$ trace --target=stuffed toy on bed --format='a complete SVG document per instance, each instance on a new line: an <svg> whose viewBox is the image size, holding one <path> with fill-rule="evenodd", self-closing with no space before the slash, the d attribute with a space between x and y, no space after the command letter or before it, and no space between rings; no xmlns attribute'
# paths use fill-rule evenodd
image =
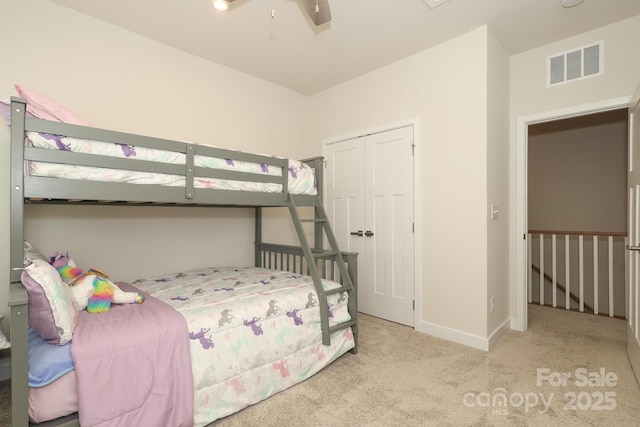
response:
<svg viewBox="0 0 640 427"><path fill-rule="evenodd" d="M89 313L99 313L108 311L112 303L120 304L131 303L136 303L140 304L144 302L144 295L133 292L127 292L123 291L114 283L108 279L108 275L101 271L96 269L91 269L86 272L76 266L74 261L68 257L68 254L61 254L57 253L50 260L51 264L57 269L63 279L70 287L70 289L79 310L87 309Z"/></svg>

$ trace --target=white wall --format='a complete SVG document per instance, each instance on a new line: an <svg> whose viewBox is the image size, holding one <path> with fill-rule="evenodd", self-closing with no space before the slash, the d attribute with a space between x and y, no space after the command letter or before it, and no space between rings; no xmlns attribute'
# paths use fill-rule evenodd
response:
<svg viewBox="0 0 640 427"><path fill-rule="evenodd" d="M559 111L630 96L640 83L640 55L638 55L638 40L640 40L640 15L632 18L589 32L510 57L510 174L511 178L509 214L512 235L510 249L511 317L516 316L516 291L521 284L516 281L516 248L522 241L517 229L516 179L519 167L516 156L516 125L518 118L542 115L551 112ZM604 75L549 88L546 87L546 56L562 52L600 40L604 41L604 52L605 58Z"/></svg>
<svg viewBox="0 0 640 427"><path fill-rule="evenodd" d="M487 296L487 44L488 28L482 27L435 47L318 94L311 98L313 141L321 141L417 117L419 121L416 155L416 167L421 178L416 187L421 218L417 218L416 232L422 242L416 263L422 266L422 277L417 279L416 306L419 311L416 329L475 345L481 345L487 336L487 315L485 303Z"/></svg>
<svg viewBox="0 0 640 427"><path fill-rule="evenodd" d="M0 4L2 51L3 58L0 76L0 98L15 95L12 84L19 83L45 93L76 113L89 125L168 138L207 143L225 147L297 158L319 155L317 146L305 144L307 132L307 97L256 78L178 51L44 0L4 0ZM67 249L83 268L96 267L105 270L116 280L131 280L142 276L207 265L251 264L253 260L253 212L245 209L186 209L178 208L58 207L28 206L26 212L25 235L45 252ZM9 209L6 202L0 208L0 271L8 272ZM9 134L6 126L0 124L0 161L8 166L9 150ZM0 176L0 199L8 201L8 172ZM0 294L0 313L8 314L6 286ZM2 326L7 331L9 322L5 319Z"/></svg>

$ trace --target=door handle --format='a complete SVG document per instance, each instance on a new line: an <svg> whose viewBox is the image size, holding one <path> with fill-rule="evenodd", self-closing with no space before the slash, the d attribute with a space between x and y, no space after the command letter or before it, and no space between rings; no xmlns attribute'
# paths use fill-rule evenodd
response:
<svg viewBox="0 0 640 427"><path fill-rule="evenodd" d="M374 235L374 233L372 231L368 230L365 232L365 236L370 237Z"/></svg>
<svg viewBox="0 0 640 427"><path fill-rule="evenodd" d="M629 250L636 251L640 251L640 246L638 246L626 245L626 249Z"/></svg>
<svg viewBox="0 0 640 427"><path fill-rule="evenodd" d="M355 236L359 236L362 237L363 235L363 231L361 230L356 231L358 232L351 232L350 234Z"/></svg>

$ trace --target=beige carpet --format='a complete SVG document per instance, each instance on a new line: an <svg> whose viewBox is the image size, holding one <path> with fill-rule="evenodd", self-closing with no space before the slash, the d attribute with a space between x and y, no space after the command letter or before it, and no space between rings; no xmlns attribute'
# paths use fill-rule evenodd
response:
<svg viewBox="0 0 640 427"><path fill-rule="evenodd" d="M11 417L10 402L11 404L10 387L10 380L6 380L4 381L0 381L0 426L4 427L10 425Z"/></svg>
<svg viewBox="0 0 640 427"><path fill-rule="evenodd" d="M267 400L212 424L217 427L246 426L557 426L640 426L640 391L625 353L626 326L624 321L536 306L531 306L529 312L529 330L525 333L511 331L488 353L418 333L409 328L364 315L360 317L360 349L357 355L346 355L312 378ZM616 386L583 387L581 377L575 378L576 370L582 368L599 377L601 367L618 377ZM538 387L536 380L538 368L549 368L548 374L554 379L564 373L571 374L566 386L551 387L546 380ZM505 407L492 399L501 392L509 398ZM546 411L541 396L550 404ZM522 403L527 398L530 405Z"/></svg>
<svg viewBox="0 0 640 427"><path fill-rule="evenodd" d="M216 427L281 426L603 426L640 426L640 390L627 359L625 349L626 325L624 321L530 305L529 316L529 331L523 333L511 331L488 353L417 333L409 328L364 315L360 316L360 349L357 355L347 354L307 381L240 412L211 424ZM537 386L537 371L540 367L553 380L570 373L565 385L551 386L548 380ZM609 385L585 386L581 378L581 369L599 382L601 369L608 375ZM7 399L0 400L0 415L6 410ZM500 396L507 396L506 404L500 405ZM618 378L613 386L612 374Z"/></svg>

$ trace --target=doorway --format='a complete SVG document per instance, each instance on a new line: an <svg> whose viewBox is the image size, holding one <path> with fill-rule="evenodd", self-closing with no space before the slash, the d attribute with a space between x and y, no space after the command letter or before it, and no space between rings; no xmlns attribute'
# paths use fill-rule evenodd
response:
<svg viewBox="0 0 640 427"><path fill-rule="evenodd" d="M625 317L625 242L627 224L628 109L624 108L546 122L529 126L528 139L527 201L528 245L529 268L528 273L528 303L620 318Z"/></svg>
<svg viewBox="0 0 640 427"><path fill-rule="evenodd" d="M512 328L516 330L526 331L528 326L527 317L528 293L528 271L530 267L528 263L528 243L527 239L528 229L528 176L527 163L529 126L564 119L609 111L628 107L631 97L623 97L591 104L573 107L520 118L517 120L516 139L516 220L515 246L516 266L515 265L516 285L515 318Z"/></svg>

